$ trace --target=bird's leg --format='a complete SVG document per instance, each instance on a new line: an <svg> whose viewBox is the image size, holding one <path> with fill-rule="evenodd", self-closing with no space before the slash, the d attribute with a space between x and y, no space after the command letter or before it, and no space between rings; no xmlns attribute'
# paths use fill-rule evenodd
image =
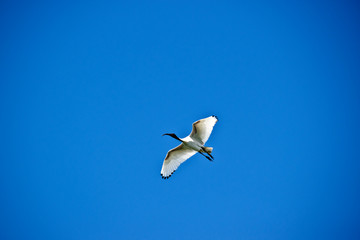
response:
<svg viewBox="0 0 360 240"><path fill-rule="evenodd" d="M214 158L210 153L205 150L205 147L201 147L204 152L209 155L211 159L215 159Z"/></svg>
<svg viewBox="0 0 360 240"><path fill-rule="evenodd" d="M206 152L211 158L211 159L215 159L214 158L210 153Z"/></svg>
<svg viewBox="0 0 360 240"><path fill-rule="evenodd" d="M205 157L210 161L214 161L213 160L201 152L199 150L199 153Z"/></svg>

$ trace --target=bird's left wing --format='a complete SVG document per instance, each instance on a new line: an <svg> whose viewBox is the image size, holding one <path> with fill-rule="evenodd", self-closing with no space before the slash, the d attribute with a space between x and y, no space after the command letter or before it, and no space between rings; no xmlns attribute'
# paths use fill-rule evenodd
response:
<svg viewBox="0 0 360 240"><path fill-rule="evenodd" d="M209 138L213 129L214 126L218 120L218 118L214 115L207 118L201 119L193 123L193 128L191 133L190 136L192 139L196 140L202 144L205 144Z"/></svg>
<svg viewBox="0 0 360 240"><path fill-rule="evenodd" d="M196 153L196 151L191 149L187 147L182 143L180 145L170 150L167 154L163 163L163 165L161 171L161 175L163 179L169 178L174 171L179 167L179 165L188 159Z"/></svg>

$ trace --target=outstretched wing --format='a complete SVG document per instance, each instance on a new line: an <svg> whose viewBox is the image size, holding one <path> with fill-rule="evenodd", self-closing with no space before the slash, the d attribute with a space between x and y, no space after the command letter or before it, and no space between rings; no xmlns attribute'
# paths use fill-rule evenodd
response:
<svg viewBox="0 0 360 240"><path fill-rule="evenodd" d="M209 138L214 126L218 120L216 116L210 116L212 117L205 118L197 121L193 123L193 127L192 131L190 135L191 138L198 141L203 145L204 145Z"/></svg>
<svg viewBox="0 0 360 240"><path fill-rule="evenodd" d="M179 165L188 159L196 153L196 151L189 148L185 146L181 143L180 145L170 150L167 154L163 163L163 165L161 171L161 175L163 179L169 178L174 171L179 167Z"/></svg>

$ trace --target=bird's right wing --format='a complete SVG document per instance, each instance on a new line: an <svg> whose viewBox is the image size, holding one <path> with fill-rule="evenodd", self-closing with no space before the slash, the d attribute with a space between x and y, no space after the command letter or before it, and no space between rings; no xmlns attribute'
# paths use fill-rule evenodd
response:
<svg viewBox="0 0 360 240"><path fill-rule="evenodd" d="M196 153L196 151L191 149L187 147L182 143L180 145L170 150L167 154L163 163L163 165L161 171L161 175L163 179L169 178L174 171L179 167L179 165L188 159Z"/></svg>
<svg viewBox="0 0 360 240"><path fill-rule="evenodd" d="M218 120L216 116L210 116L212 117L205 118L197 121L193 123L193 127L192 131L190 135L191 138L197 140L203 145L204 145L209 138L213 129L214 126Z"/></svg>

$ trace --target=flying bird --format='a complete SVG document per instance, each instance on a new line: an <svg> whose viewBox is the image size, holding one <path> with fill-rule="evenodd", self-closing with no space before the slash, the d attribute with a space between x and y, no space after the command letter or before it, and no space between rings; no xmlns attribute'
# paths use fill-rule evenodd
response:
<svg viewBox="0 0 360 240"><path fill-rule="evenodd" d="M177 137L174 133L167 133L162 135L166 135L170 136L181 142L180 145L170 150L167 154L163 163L161 171L161 175L163 179L169 178L172 174L180 165L182 163L198 152L209 160L211 161L215 158L211 155L213 148L204 146L209 138L214 126L219 119L214 115L207 118L201 119L197 121L192 124L192 131L188 137L182 138Z"/></svg>

